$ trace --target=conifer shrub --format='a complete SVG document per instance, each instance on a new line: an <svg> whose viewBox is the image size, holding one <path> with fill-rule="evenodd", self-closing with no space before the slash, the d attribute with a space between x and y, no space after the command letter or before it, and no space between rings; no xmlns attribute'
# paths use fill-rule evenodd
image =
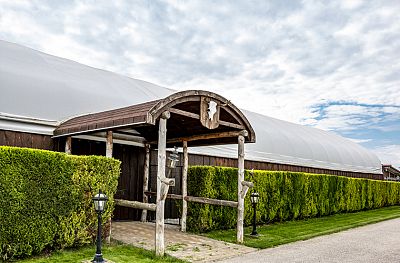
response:
<svg viewBox="0 0 400 263"><path fill-rule="evenodd" d="M0 255L3 260L18 258L40 253L44 250L48 250L82 245L91 242L95 234L96 224L97 219L91 198L100 188L109 198L107 208L103 215L104 223L111 217L114 206L114 193L116 192L120 170L120 162L114 159L97 156L74 156L56 152L32 149L0 146Z"/></svg>
<svg viewBox="0 0 400 263"><path fill-rule="evenodd" d="M276 221L282 221L324 216L337 213L352 212L400 204L400 183L359 178L353 178L340 176L281 171L271 171L255 170L252 178L249 171L245 171L245 180L254 182L254 190L260 194L256 217L258 224L264 224ZM203 166L191 166L188 172L188 195L226 200L237 201L237 168ZM235 208L218 206L188 202L187 229L194 232L202 232L219 229L227 229L235 227L237 219L237 212ZM245 225L251 225L253 212L250 200L251 189L245 197Z"/></svg>

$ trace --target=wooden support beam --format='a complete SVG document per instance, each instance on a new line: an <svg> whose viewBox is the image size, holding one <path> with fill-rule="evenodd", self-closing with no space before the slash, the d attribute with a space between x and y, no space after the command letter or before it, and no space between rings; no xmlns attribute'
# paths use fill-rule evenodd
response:
<svg viewBox="0 0 400 263"><path fill-rule="evenodd" d="M242 184L243 188L242 186L241 198L243 198L244 199L249 189L254 187L254 184L251 182L246 181L242 181Z"/></svg>
<svg viewBox="0 0 400 263"><path fill-rule="evenodd" d="M155 241L155 251L157 256L164 256L165 251L164 234L164 213L165 199L162 198L163 191L167 185L162 183L162 179L166 178L165 174L166 156L167 118L168 120L170 116L170 112L164 112L160 117L159 121L158 142L158 160L157 183L156 220ZM162 184L165 187L162 190Z"/></svg>
<svg viewBox="0 0 400 263"><path fill-rule="evenodd" d="M182 232L186 232L187 210L187 200L186 202L185 198L187 195L187 183L188 163L188 146L187 141L183 141L183 165L182 184L182 206L181 225L181 230Z"/></svg>
<svg viewBox="0 0 400 263"><path fill-rule="evenodd" d="M158 112L168 105L168 103L171 109L175 105L191 101L195 102L196 101L200 101L200 97L198 96L184 97L178 97L182 95L178 94L177 95L177 96L172 95L167 98L167 100L163 99L165 100L160 101L157 105L153 106L151 110L149 111L146 122L151 124L155 124L158 117ZM173 102L172 104L170 103Z"/></svg>
<svg viewBox="0 0 400 263"><path fill-rule="evenodd" d="M170 178L164 177L166 178L162 178L160 179L163 184L170 186L175 186L175 178Z"/></svg>
<svg viewBox="0 0 400 263"><path fill-rule="evenodd" d="M145 146L145 156L144 169L143 188L143 203L148 203L148 196L145 194L148 190L149 177L150 157L150 146L151 145L147 144ZM147 210L143 208L141 218L141 222L146 222L147 220Z"/></svg>
<svg viewBox="0 0 400 263"><path fill-rule="evenodd" d="M167 197L168 191L170 186L175 186L175 178L164 178L160 181L162 182L161 187L161 197L160 197L162 201L166 201L165 200Z"/></svg>
<svg viewBox="0 0 400 263"><path fill-rule="evenodd" d="M119 199L115 199L115 205L131 208L148 210L152 211L156 211L156 204L143 203L141 202L127 200Z"/></svg>
<svg viewBox="0 0 400 263"><path fill-rule="evenodd" d="M223 206L227 206L235 208L237 208L238 204L238 202L234 201L222 200L200 197L186 196L184 199L187 201L191 202L195 202L199 203L215 205Z"/></svg>
<svg viewBox="0 0 400 263"><path fill-rule="evenodd" d="M66 137L65 148L65 153L67 154L71 154L72 152L72 140L71 136L67 136L69 137Z"/></svg>
<svg viewBox="0 0 400 263"><path fill-rule="evenodd" d="M243 181L241 182L243 186L247 186L247 187L251 188L255 185L253 184L255 183L247 181Z"/></svg>
<svg viewBox="0 0 400 263"><path fill-rule="evenodd" d="M215 199L203 197L185 196L187 197L183 198L183 195L173 194L167 194L167 198L171 199L180 200L184 199L185 201L190 202L194 202L206 204L223 206L227 206L235 208L237 208L237 206L238 202L234 201L224 200ZM149 196L153 196L157 194L154 192L146 192L145 194Z"/></svg>
<svg viewBox="0 0 400 263"><path fill-rule="evenodd" d="M170 108L169 111L172 113L188 117L196 119L200 119L200 115L198 114L186 111L174 108Z"/></svg>
<svg viewBox="0 0 400 263"><path fill-rule="evenodd" d="M106 157L108 158L112 158L113 154L113 132L111 131L107 131L106 134ZM109 245L111 242L112 228L111 223L112 225L111 217L108 221L109 225L109 233L106 239L106 241Z"/></svg>
<svg viewBox="0 0 400 263"><path fill-rule="evenodd" d="M233 123L225 121L220 120L219 123L221 125L229 127L238 129L242 130L245 129L245 126L243 125Z"/></svg>
<svg viewBox="0 0 400 263"><path fill-rule="evenodd" d="M165 197L169 199L182 200L183 196L182 198L182 195L174 194L167 194L167 197ZM150 196L156 196L156 192L147 192L149 191L145 192L145 195Z"/></svg>
<svg viewBox="0 0 400 263"><path fill-rule="evenodd" d="M242 196L243 190L243 186L242 182L244 181L244 162L245 158L244 145L245 139L244 137L248 135L247 131L243 131L239 134L238 139L238 197L237 224L237 241L239 244L243 243L243 238L244 232L243 228L244 214L244 197Z"/></svg>
<svg viewBox="0 0 400 263"><path fill-rule="evenodd" d="M177 114L183 116L189 117L195 119L200 119L200 115L195 113L189 112L183 110L172 108L171 108L168 110L172 113ZM241 124L238 124L225 121L221 120L220 120L217 122L221 125L225 126L242 130L245 129L245 126Z"/></svg>
<svg viewBox="0 0 400 263"><path fill-rule="evenodd" d="M144 147L144 139L145 138L132 135L133 136L128 136L120 134L115 131L113 131L113 143L125 145L130 145L140 147ZM88 135L87 134L77 135L73 135L72 138L82 139L87 140L103 142L106 142L106 134L105 132L103 136L103 132L100 132L92 134Z"/></svg>
<svg viewBox="0 0 400 263"><path fill-rule="evenodd" d="M106 136L106 157L107 157L111 158L113 155L113 132L111 131L107 131Z"/></svg>
<svg viewBox="0 0 400 263"><path fill-rule="evenodd" d="M205 134L195 135L186 137L174 138L167 140L167 143L176 143L185 141L189 142L192 141L201 140L214 139L221 138L238 137L241 133L241 131L231 131L227 132L217 132ZM153 141L148 143L152 144L156 144L158 142Z"/></svg>
<svg viewBox="0 0 400 263"><path fill-rule="evenodd" d="M237 122L243 125L243 123L240 117L238 116L237 115L234 111L230 109L230 107L226 105L227 106L221 106L221 108L222 108L226 111L233 117L234 117Z"/></svg>

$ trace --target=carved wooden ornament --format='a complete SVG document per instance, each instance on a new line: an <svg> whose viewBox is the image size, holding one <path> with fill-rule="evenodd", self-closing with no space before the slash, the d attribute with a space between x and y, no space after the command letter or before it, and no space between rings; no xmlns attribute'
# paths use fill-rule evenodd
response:
<svg viewBox="0 0 400 263"><path fill-rule="evenodd" d="M201 97L200 106L200 121L203 126L209 129L214 129L218 127L219 126L220 108L217 101L213 100L212 98L206 97Z"/></svg>

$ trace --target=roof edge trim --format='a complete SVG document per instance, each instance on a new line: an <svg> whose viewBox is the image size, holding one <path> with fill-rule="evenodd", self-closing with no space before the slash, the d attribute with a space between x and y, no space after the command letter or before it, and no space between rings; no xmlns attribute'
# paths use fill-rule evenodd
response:
<svg viewBox="0 0 400 263"><path fill-rule="evenodd" d="M0 113L0 129L3 130L22 132L47 135L53 135L54 129L58 126L58 122L56 121L45 120L41 119L31 118L23 116L13 115L4 113Z"/></svg>

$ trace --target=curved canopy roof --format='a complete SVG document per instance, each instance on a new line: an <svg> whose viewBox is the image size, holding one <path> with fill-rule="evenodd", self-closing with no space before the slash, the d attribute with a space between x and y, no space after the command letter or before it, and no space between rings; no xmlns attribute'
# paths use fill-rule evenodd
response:
<svg viewBox="0 0 400 263"><path fill-rule="evenodd" d="M239 134L245 134L245 142L255 142L255 133L250 123L242 112L228 100L217 94L208 91L192 90L174 93L162 99L117 109L90 114L72 118L62 123L55 129L54 133L55 137L83 134L113 130L115 134L123 134L129 132L133 135L133 129L136 136L140 137L150 144L156 144L158 137L158 128L155 124L162 114L166 114L168 120L167 125L167 146L181 146L182 140L189 141L191 146L212 145L228 144L237 143L237 138ZM215 107L215 112L209 114L209 104L211 100Z"/></svg>
<svg viewBox="0 0 400 263"><path fill-rule="evenodd" d="M8 42L0 41L0 85L1 89L0 104L0 129L8 129L31 132L44 132L38 128L33 128L33 124L43 125L54 128L63 121L82 115L107 111L167 98L175 91L142 81L86 66L72 61L56 57L34 50ZM242 111L250 122L254 129L257 136L257 142L246 146L246 159L327 169L381 174L381 165L379 160L373 153L353 142L330 132L291 123L247 111ZM236 145L190 148L192 152L217 156L237 157Z"/></svg>

